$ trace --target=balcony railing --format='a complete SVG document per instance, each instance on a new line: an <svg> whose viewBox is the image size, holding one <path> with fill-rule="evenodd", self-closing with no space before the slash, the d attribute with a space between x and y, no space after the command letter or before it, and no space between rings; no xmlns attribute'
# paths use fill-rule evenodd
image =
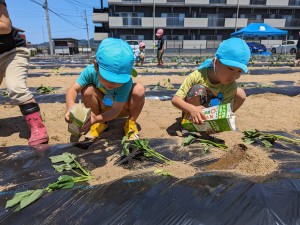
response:
<svg viewBox="0 0 300 225"><path fill-rule="evenodd" d="M170 27L184 27L184 18L166 18L166 25Z"/></svg>
<svg viewBox="0 0 300 225"><path fill-rule="evenodd" d="M225 19L223 18L218 18L214 19L216 18L210 19L209 17L208 22L208 27L224 27L225 23Z"/></svg>
<svg viewBox="0 0 300 225"><path fill-rule="evenodd" d="M142 22L141 24L142 19L139 17L123 17L123 25L126 26L141 26Z"/></svg>

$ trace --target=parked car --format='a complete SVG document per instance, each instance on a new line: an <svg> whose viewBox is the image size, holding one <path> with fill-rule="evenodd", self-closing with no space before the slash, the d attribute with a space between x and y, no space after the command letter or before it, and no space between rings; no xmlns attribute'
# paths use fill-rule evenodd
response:
<svg viewBox="0 0 300 225"><path fill-rule="evenodd" d="M274 53L288 53L295 54L296 52L296 41L290 40L286 41L283 41L282 44L279 45L275 45L271 47L271 52Z"/></svg>
<svg viewBox="0 0 300 225"><path fill-rule="evenodd" d="M253 53L266 52L267 50L266 46L262 44L255 42L247 42L248 45L250 49L251 53Z"/></svg>
<svg viewBox="0 0 300 225"><path fill-rule="evenodd" d="M130 45L133 51L134 51L139 48L139 41L133 40L127 40L126 42Z"/></svg>

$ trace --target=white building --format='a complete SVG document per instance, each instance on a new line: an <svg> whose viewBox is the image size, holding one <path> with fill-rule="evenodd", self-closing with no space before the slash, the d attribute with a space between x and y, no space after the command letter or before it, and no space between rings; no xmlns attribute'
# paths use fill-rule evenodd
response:
<svg viewBox="0 0 300 225"><path fill-rule="evenodd" d="M153 44L154 33L158 27L165 30L165 38L167 41L167 48L198 49L214 48L223 40L229 38L231 33L254 22L263 22L280 29L288 30L288 39L298 39L298 33L300 30L300 0L108 0L109 8L99 9L94 9L93 16L93 23L99 23L99 26L95 26L94 38L96 42L108 37L112 37L121 38L125 40L143 40L148 48L152 48ZM280 43L286 37L272 37L272 40L261 40L262 43L270 45ZM103 4L100 0L101 7Z"/></svg>

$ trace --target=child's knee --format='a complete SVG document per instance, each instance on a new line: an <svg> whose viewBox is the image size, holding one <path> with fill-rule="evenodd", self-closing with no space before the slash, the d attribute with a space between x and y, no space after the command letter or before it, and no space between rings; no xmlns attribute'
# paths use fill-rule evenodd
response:
<svg viewBox="0 0 300 225"><path fill-rule="evenodd" d="M81 90L81 95L85 97L88 97L95 96L96 88L94 85L88 85Z"/></svg>
<svg viewBox="0 0 300 225"><path fill-rule="evenodd" d="M206 89L203 85L197 84L193 86L192 86L188 93L187 92L186 101L187 102L194 105L203 105L207 100L207 96Z"/></svg>
<svg viewBox="0 0 300 225"><path fill-rule="evenodd" d="M246 98L246 95L245 91L241 88L237 88L237 90L234 100L233 112L237 111L242 105L244 102Z"/></svg>
<svg viewBox="0 0 300 225"><path fill-rule="evenodd" d="M240 101L244 102L247 96L246 95L245 91L241 88L237 88L237 91L236 96Z"/></svg>
<svg viewBox="0 0 300 225"><path fill-rule="evenodd" d="M134 86L132 90L132 95L140 97L144 97L145 93L145 89L144 86L138 83L137 83L135 84L134 85Z"/></svg>

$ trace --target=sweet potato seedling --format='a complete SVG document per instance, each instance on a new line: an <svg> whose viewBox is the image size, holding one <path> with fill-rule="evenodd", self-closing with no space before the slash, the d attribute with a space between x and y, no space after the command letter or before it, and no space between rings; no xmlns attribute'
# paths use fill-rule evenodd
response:
<svg viewBox="0 0 300 225"><path fill-rule="evenodd" d="M150 158L154 158L162 162L163 163L170 164L171 160L161 154L157 152L149 145L149 141L145 139L135 140L131 140L129 141L127 135L122 138L121 146L122 144L121 158L117 163L117 164L121 164L127 162L129 158L132 158L138 155L142 155L143 157ZM129 132L129 136L131 135Z"/></svg>
<svg viewBox="0 0 300 225"><path fill-rule="evenodd" d="M300 146L300 139L294 138L290 138L280 135L272 134L263 132L256 130L247 130L243 132L244 134L244 135L243 139L244 143L249 144L257 143L261 142L262 143L264 147L272 147L275 141L280 141L296 145Z"/></svg>
<svg viewBox="0 0 300 225"><path fill-rule="evenodd" d="M192 135L188 135L190 136L185 137L183 141L182 146L187 146L193 143L194 142L199 142L200 144L204 149L202 149L206 152L210 147L215 147L223 149L229 148L227 146L221 143L217 143L209 140L199 138Z"/></svg>
<svg viewBox="0 0 300 225"><path fill-rule="evenodd" d="M41 84L42 85L34 90L37 92L43 94L54 94L55 92L54 93L54 88L53 88L49 86L44 86Z"/></svg>
<svg viewBox="0 0 300 225"><path fill-rule="evenodd" d="M84 169L75 159L76 155L66 152L60 155L49 157L53 165L52 165L56 171L61 172L66 170L70 170L74 172L78 176L76 177L65 175L58 177L57 181L48 185L45 189L30 190L26 191L17 193L14 196L11 200L7 201L5 208L9 208L17 206L15 211L18 211L26 207L38 199L46 192L51 192L60 189L65 189L72 188L75 184L75 183L87 181L92 179L90 172ZM84 174L82 174L74 169L80 170Z"/></svg>

